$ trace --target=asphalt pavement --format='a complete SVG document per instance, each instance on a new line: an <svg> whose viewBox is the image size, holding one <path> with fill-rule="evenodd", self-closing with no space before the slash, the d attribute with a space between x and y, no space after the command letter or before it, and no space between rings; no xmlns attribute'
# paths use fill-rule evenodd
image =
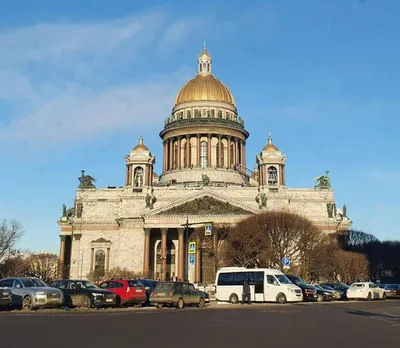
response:
<svg viewBox="0 0 400 348"><path fill-rule="evenodd" d="M345 303L307 303L277 305L273 304L233 305L215 305L205 308L164 309L160 310L151 308L128 310L77 312L59 312L45 311L21 312L0 312L0 348L23 347L59 348L70 347L121 347L142 345L153 348L183 347L187 348L224 347L234 348L253 347L318 347L400 347L400 300Z"/></svg>

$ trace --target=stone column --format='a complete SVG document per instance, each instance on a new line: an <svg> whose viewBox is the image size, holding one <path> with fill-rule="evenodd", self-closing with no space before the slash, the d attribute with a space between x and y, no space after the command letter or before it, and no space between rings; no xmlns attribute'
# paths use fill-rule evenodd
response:
<svg viewBox="0 0 400 348"><path fill-rule="evenodd" d="M65 274L65 250L66 236L62 235L64 236L60 236L60 253L59 258L58 277L61 279L63 279Z"/></svg>
<svg viewBox="0 0 400 348"><path fill-rule="evenodd" d="M168 168L169 170L173 169L173 138L172 138L170 139L169 140L169 151Z"/></svg>
<svg viewBox="0 0 400 348"><path fill-rule="evenodd" d="M190 155L190 135L186 135L186 167L190 167L191 158L190 157L191 153Z"/></svg>
<svg viewBox="0 0 400 348"><path fill-rule="evenodd" d="M145 236L144 247L144 255L143 272L144 278L149 278L150 274L150 233L151 229L147 228L145 228L144 231Z"/></svg>
<svg viewBox="0 0 400 348"><path fill-rule="evenodd" d="M195 278L194 282L196 283L200 283L201 279L201 253L202 249L200 246L200 241L197 241L197 248L195 258Z"/></svg>
<svg viewBox="0 0 400 348"><path fill-rule="evenodd" d="M201 135L199 134L197 134L196 137L197 141L196 146L196 154L197 152L196 159L196 163L197 167L200 167L201 165L200 160L201 154L200 150L201 152L200 145L200 139Z"/></svg>
<svg viewBox="0 0 400 348"><path fill-rule="evenodd" d="M126 186L128 186L129 178L129 165L126 165Z"/></svg>
<svg viewBox="0 0 400 348"><path fill-rule="evenodd" d="M91 248L90 263L90 271L93 271L94 261L94 248Z"/></svg>
<svg viewBox="0 0 400 348"><path fill-rule="evenodd" d="M240 141L236 138L234 139L235 147L235 165L239 163L239 146L238 141Z"/></svg>
<svg viewBox="0 0 400 348"><path fill-rule="evenodd" d="M167 141L164 141L163 154L163 172L167 171L167 159L168 145Z"/></svg>
<svg viewBox="0 0 400 348"><path fill-rule="evenodd" d="M147 185L152 186L153 182L153 165L149 165L149 184Z"/></svg>
<svg viewBox="0 0 400 348"><path fill-rule="evenodd" d="M161 262L162 272L162 276L161 280L164 281L166 280L166 276L167 260L167 233L168 229L161 229Z"/></svg>
<svg viewBox="0 0 400 348"><path fill-rule="evenodd" d="M181 136L179 136L177 142L177 169L181 169Z"/></svg>
<svg viewBox="0 0 400 348"><path fill-rule="evenodd" d="M242 143L242 155L243 165L245 169L246 167L246 143L244 140Z"/></svg>
<svg viewBox="0 0 400 348"><path fill-rule="evenodd" d="M106 261L106 265L105 270L108 271L109 271L110 257L110 248L107 248Z"/></svg>
<svg viewBox="0 0 400 348"><path fill-rule="evenodd" d="M222 139L221 135L218 135L218 151L217 166L218 168L222 168L223 167L222 158Z"/></svg>
<svg viewBox="0 0 400 348"><path fill-rule="evenodd" d="M208 144L207 151L207 167L211 167L211 142L212 138L211 134L208 134L207 137L208 141L207 139L207 146Z"/></svg>
<svg viewBox="0 0 400 348"><path fill-rule="evenodd" d="M231 138L232 137L228 136L227 143L227 166L230 170L232 166L231 159Z"/></svg>
<svg viewBox="0 0 400 348"><path fill-rule="evenodd" d="M178 279L181 281L185 280L184 279L184 264L185 258L184 231L186 231L182 228L183 229L178 229Z"/></svg>
<svg viewBox="0 0 400 348"><path fill-rule="evenodd" d="M239 149L240 147L239 155L240 155L239 159L239 163L243 166L243 142L240 138L239 140Z"/></svg>

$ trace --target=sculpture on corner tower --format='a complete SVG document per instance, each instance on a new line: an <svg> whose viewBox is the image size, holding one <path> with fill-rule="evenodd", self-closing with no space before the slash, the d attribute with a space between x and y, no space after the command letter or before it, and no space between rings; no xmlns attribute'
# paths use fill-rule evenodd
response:
<svg viewBox="0 0 400 348"><path fill-rule="evenodd" d="M316 182L315 189L331 189L331 183L329 175L329 171L325 171L326 174L325 175L321 175L315 178L314 181Z"/></svg>
<svg viewBox="0 0 400 348"><path fill-rule="evenodd" d="M96 182L96 179L89 175L85 175L85 170L81 170L81 177L78 178L78 179L80 183L78 187L78 189L94 189L97 187L92 183Z"/></svg>

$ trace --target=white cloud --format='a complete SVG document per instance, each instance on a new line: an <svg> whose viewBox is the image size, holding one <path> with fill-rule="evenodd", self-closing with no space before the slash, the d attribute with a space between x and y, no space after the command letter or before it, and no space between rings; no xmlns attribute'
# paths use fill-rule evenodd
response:
<svg viewBox="0 0 400 348"><path fill-rule="evenodd" d="M47 23L0 32L0 46L5 54L0 55L0 108L2 100L13 107L12 115L0 116L0 142L15 141L25 144L45 144L86 139L103 133L131 127L156 124L161 127L172 106L175 94L184 81L191 76L186 68L177 66L167 75L144 74L140 64L131 64L137 59L155 58L161 53L169 53L186 44L186 40L203 20L196 18L175 19L166 13L154 11L144 13L138 16L110 21L90 23ZM129 73L127 81L119 73L114 77L112 72L126 66Z"/></svg>

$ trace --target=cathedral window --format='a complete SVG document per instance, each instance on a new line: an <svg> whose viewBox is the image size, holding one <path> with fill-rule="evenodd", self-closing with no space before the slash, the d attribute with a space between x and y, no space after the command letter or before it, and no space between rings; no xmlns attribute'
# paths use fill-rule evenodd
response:
<svg viewBox="0 0 400 348"><path fill-rule="evenodd" d="M105 275L105 252L102 250L98 250L95 255L95 262L94 269L96 276L97 276L101 277Z"/></svg>
<svg viewBox="0 0 400 348"><path fill-rule="evenodd" d="M136 167L134 173L134 182L136 187L142 187L143 185L143 168L141 167Z"/></svg>
<svg viewBox="0 0 400 348"><path fill-rule="evenodd" d="M218 118L222 118L222 111L220 110L218 110Z"/></svg>
<svg viewBox="0 0 400 348"><path fill-rule="evenodd" d="M277 170L276 168L271 166L272 167L269 167L267 172L268 174L268 184L271 185L276 185L277 183Z"/></svg>
<svg viewBox="0 0 400 348"><path fill-rule="evenodd" d="M207 70L209 73L210 69L210 65L211 64L207 63Z"/></svg>
<svg viewBox="0 0 400 348"><path fill-rule="evenodd" d="M211 112L209 109L207 112L207 117L210 118L211 116Z"/></svg>
<svg viewBox="0 0 400 348"><path fill-rule="evenodd" d="M202 64L200 62L199 69L200 67L200 72L202 72Z"/></svg>
<svg viewBox="0 0 400 348"><path fill-rule="evenodd" d="M215 118L215 111L213 108L211 111L211 117L214 118Z"/></svg>
<svg viewBox="0 0 400 348"><path fill-rule="evenodd" d="M187 110L187 118L191 118L191 111L189 110Z"/></svg>
<svg viewBox="0 0 400 348"><path fill-rule="evenodd" d="M208 164L208 144L206 141L202 141L200 144L200 160L201 166L202 168L206 168Z"/></svg>

